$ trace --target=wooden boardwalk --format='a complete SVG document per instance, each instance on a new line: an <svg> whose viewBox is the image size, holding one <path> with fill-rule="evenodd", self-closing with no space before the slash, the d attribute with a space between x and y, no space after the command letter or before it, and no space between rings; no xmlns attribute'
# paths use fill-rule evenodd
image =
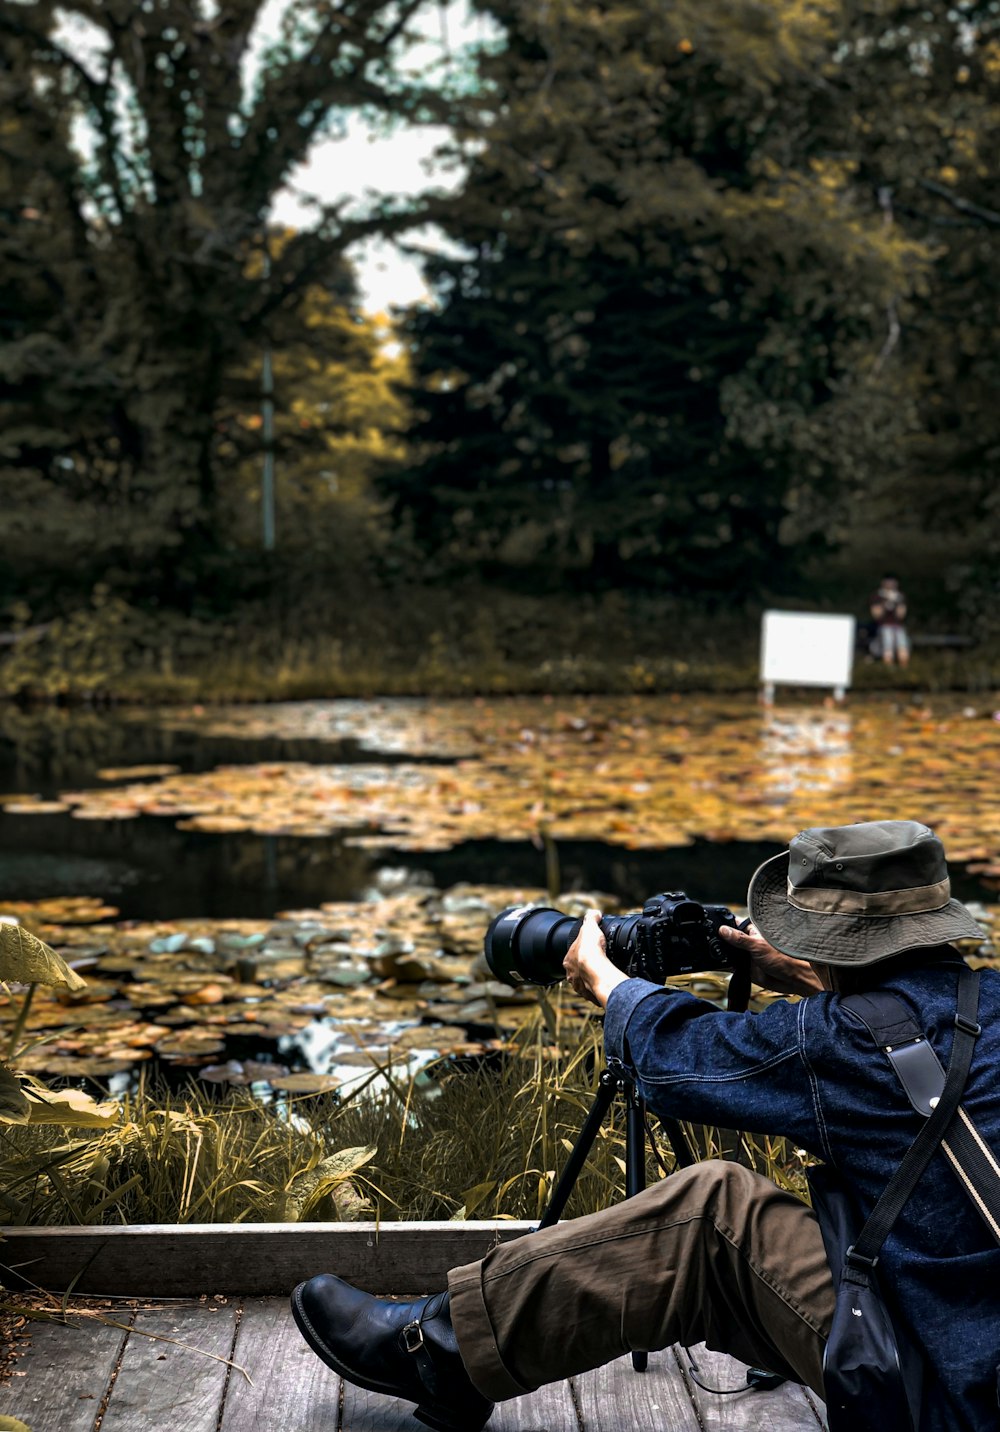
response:
<svg viewBox="0 0 1000 1432"><path fill-rule="evenodd" d="M76 1317L74 1326L35 1322L10 1384L0 1388L0 1414L19 1418L34 1432L422 1432L406 1405L353 1388L330 1371L305 1347L283 1297L131 1303L101 1314L115 1324ZM487 1432L738 1432L817 1432L824 1427L821 1404L800 1388L787 1385L771 1392L743 1391L727 1397L704 1392L689 1379L686 1355L678 1347L651 1356L647 1373L634 1373L629 1358L498 1407ZM743 1366L701 1348L693 1350L702 1382L730 1389L745 1382Z"/></svg>

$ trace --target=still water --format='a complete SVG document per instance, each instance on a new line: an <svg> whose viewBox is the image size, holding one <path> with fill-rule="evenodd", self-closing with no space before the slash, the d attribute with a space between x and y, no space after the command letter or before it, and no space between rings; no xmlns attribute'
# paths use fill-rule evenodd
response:
<svg viewBox="0 0 1000 1432"><path fill-rule="evenodd" d="M954 894L967 901L994 903L1000 867L1000 814L993 793L1000 728L992 713L942 701L935 708L871 703L833 712L813 703L764 712L748 699L657 698L552 700L319 702L243 708L98 711L0 708L0 913L15 913L84 964L94 985L79 1009L40 999L30 1029L48 1038L32 1057L46 1077L126 1079L141 1059L162 1071L221 1079L248 1060L343 1076L350 1040L369 1048L461 1052L502 1042L525 1009L491 985L475 955L492 912L524 890L598 891L605 908L633 908L658 889L683 889L700 901L740 906L750 873L802 826L899 815L925 819L940 830L951 853Z"/></svg>
<svg viewBox="0 0 1000 1432"><path fill-rule="evenodd" d="M372 703L320 702L240 710L232 721L205 711L0 710L0 803L16 809L0 811L0 900L36 900L59 895L90 895L110 900L126 919L269 917L282 908L361 898L382 865L426 871L441 888L461 881L545 885L546 867L536 832L522 837L498 808L488 836L444 842L446 848L415 850L386 836L375 851L355 841L360 829L349 824L307 837L263 828L241 831L182 829L184 822L142 813L124 819L76 818L73 812L18 814L17 796L54 800L67 791L110 785L97 774L163 766L191 775L288 763L369 771L376 762L391 788L393 769L469 767L462 735L494 721L502 739L506 723L524 737L553 725L553 703L537 700L493 704L408 702ZM641 845L561 833L559 804L573 805L573 781L587 782L596 817L588 828L600 834L602 802L611 813L650 800L649 768L665 757L634 741L635 733L656 732L658 713L677 725L678 705L660 698L571 702L563 725L604 720L610 739L582 747L584 762L564 776L555 755L555 776L527 764L529 792L534 781L554 811L562 889L601 889L633 904L658 889L681 887L700 900L738 902L757 863L778 851L808 812L795 810L807 792L821 811L828 799L832 824L853 781L857 745L872 739L850 711L830 713L812 706L764 715L748 700L714 700L700 714L696 700L681 708L680 751L690 744L692 727L711 752L715 784L733 800L731 830L700 834L694 802L682 838L658 844L655 819L646 822ZM888 814L934 818L949 785L949 762L927 773L931 790L921 789L919 753L906 763L908 782L892 775L893 757L902 754L882 737L886 780L858 796L856 819ZM775 838L753 838L743 786L748 763L764 786L757 803L770 802ZM635 753L623 795L619 767L595 776L587 755L611 746ZM950 764L956 807L972 825L987 812L970 807L966 767L953 749ZM990 889L963 871L960 857L953 872L961 899L990 899ZM671 749L664 791L696 784ZM875 710L885 729L902 737L905 720L883 705ZM966 718L959 731L983 731L981 719ZM524 772L511 763L510 782L525 786ZM502 763L495 784L503 792L505 772ZM456 736L441 740L442 723ZM959 720L949 707L942 717Z"/></svg>

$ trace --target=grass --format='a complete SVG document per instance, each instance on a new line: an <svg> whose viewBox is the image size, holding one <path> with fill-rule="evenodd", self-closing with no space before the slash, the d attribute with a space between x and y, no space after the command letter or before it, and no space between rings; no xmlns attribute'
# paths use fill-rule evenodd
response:
<svg viewBox="0 0 1000 1432"><path fill-rule="evenodd" d="M451 588L372 590L360 601L355 593L330 591L310 604L280 609L262 602L210 622L141 612L113 599L55 622L36 637L11 645L0 657L0 696L160 702L286 700L324 697L615 694L687 691L756 691L759 611L745 607L709 611L701 604L648 593L530 596L469 582ZM918 652L908 670L859 662L855 682L861 690L989 690L1000 686L1000 651L992 647Z"/></svg>
<svg viewBox="0 0 1000 1432"><path fill-rule="evenodd" d="M378 1219L538 1218L588 1111L603 1064L597 1023L564 1017L557 995L497 1068L453 1069L443 1063L432 1080L400 1082L391 1069L373 1072L379 1082L343 1100L327 1095L264 1105L245 1090L216 1094L194 1085L174 1097L145 1085L123 1101L121 1125L111 1130L68 1135L54 1129L5 1127L0 1145L0 1207L11 1225L108 1224ZM624 1195L624 1107L615 1107L599 1133L567 1211L570 1217L604 1207ZM739 1152L742 1159L794 1191L804 1194L803 1159L782 1141L687 1128L700 1157ZM651 1182L665 1173L647 1154L647 1176ZM673 1158L664 1144L663 1161L671 1169Z"/></svg>

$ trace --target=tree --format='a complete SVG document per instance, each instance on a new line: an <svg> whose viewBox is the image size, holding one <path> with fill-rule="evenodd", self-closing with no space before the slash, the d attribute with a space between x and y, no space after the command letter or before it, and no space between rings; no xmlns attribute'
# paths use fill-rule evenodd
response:
<svg viewBox="0 0 1000 1432"><path fill-rule="evenodd" d="M265 275L260 262L270 201L314 141L353 109L418 120L430 114L435 97L398 77L394 65L420 0L295 0L286 10L280 37L264 55L255 92L245 98L240 73L263 0L211 6L179 0L79 0L64 6L29 0L0 13L0 61L7 113L14 115L0 137L5 199L0 240L18 302L0 334L0 422L8 467L0 499L24 530L43 509L66 537L75 513L94 568L113 560L126 578L154 579L178 596L195 586L198 560L220 545L217 415L225 376L316 283L336 283L347 247L366 233L395 233L420 215L413 201L387 201L359 218L337 204L324 209L314 230L294 235ZM66 37L66 16L88 27L86 47ZM71 140L80 123L91 137L84 155ZM165 551L173 554L157 577L155 565Z"/></svg>
<svg viewBox="0 0 1000 1432"><path fill-rule="evenodd" d="M332 551L347 556L349 565L361 555L358 548L371 545L365 530L376 522L372 499L375 477L386 463L402 460L408 413L401 392L407 370L389 319L359 314L351 270L343 264L333 283L311 285L275 317L269 328L275 407L273 444L277 471L277 528L281 555L295 554L296 565L313 553L328 570ZM228 373L216 422L223 525L234 545L259 550L262 453L261 352L251 350L246 361ZM271 235L268 246L275 262L295 235L289 231Z"/></svg>
<svg viewBox="0 0 1000 1432"><path fill-rule="evenodd" d="M968 544L969 556L950 573L969 620L995 630L1000 622L1000 586L994 554L1000 539L1000 500L995 475L1000 453L1000 418L995 399L1000 375L1000 4L975 0L953 7L855 0L848 8L837 81L846 100L835 111L841 122L830 138L856 152L859 178L880 196L885 223L923 246L931 257L926 282L910 302L900 301L889 315L891 358L915 415L907 439L866 499L877 521L905 524Z"/></svg>
<svg viewBox="0 0 1000 1432"><path fill-rule="evenodd" d="M838 511L828 496L864 476L894 431L892 387L879 383L886 312L916 287L925 257L921 246L885 223L875 194L858 180L855 162L827 140L827 114L842 101L836 83L839 7L739 0L713 6L609 1L584 7L570 0L539 7L512 0L487 7L506 28L506 48L485 62L483 99L494 119L465 133L481 145L446 224L466 255L429 264L440 308L413 318L419 465L394 475L390 490L422 540L458 560L532 564L535 571L575 569L613 581L655 581L683 589L774 582L789 524L798 542L824 538Z"/></svg>

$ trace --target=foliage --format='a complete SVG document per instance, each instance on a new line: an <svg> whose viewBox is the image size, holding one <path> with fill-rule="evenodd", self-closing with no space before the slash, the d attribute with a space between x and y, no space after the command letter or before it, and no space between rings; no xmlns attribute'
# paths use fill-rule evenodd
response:
<svg viewBox="0 0 1000 1432"><path fill-rule="evenodd" d="M102 582L66 613L42 624L32 622L29 608L21 602L15 606L9 653L0 665L0 694L54 698L69 695L79 698L114 694L130 686L170 681L175 668L210 660L215 641L202 622L170 611L149 611L126 601Z"/></svg>
<svg viewBox="0 0 1000 1432"><path fill-rule="evenodd" d="M0 584L0 691L63 695L322 694L392 690L624 689L647 652L596 650L592 612L576 619L573 588L694 595L662 611L667 627L773 591L813 604L819 586L838 607L869 589L890 539L928 598L914 609L922 627L935 603L956 628L997 642L996 356L998 15L993 0L916 10L905 0L723 0L720 4L480 0L505 35L453 84L411 74L407 35L418 1L354 0L337 7L297 0L248 93L243 83L263 4L247 0L214 13L173 0L138 5L28 0L0 14L0 86L9 118L0 143L0 499L8 542ZM318 137L337 134L359 108L389 124L459 119L450 156L470 169L454 199L318 207L316 229L293 234L267 225L269 205ZM388 326L360 317L346 250L359 235L398 232L435 213L458 248L427 263L439 305L410 316L405 358L390 357ZM258 550L263 351L274 364L279 551L270 559ZM725 683L727 661L670 635L654 684ZM553 597L552 611L501 606L497 581ZM391 464L384 488L405 520L390 539L384 504L370 492ZM986 683L992 655L954 667L961 685ZM852 581L821 559L838 542L853 556ZM952 680L939 662L884 681Z"/></svg>
<svg viewBox="0 0 1000 1432"><path fill-rule="evenodd" d="M268 336L275 409L272 449L276 472L276 527L282 558L289 571L284 585L295 591L315 582L317 574L329 568L331 550L349 549L356 575L362 570L365 551L373 555L377 511L372 504L372 482L388 461L401 459L408 412L400 390L407 369L388 318L358 314L350 275L346 270L338 283L305 287L298 302L275 315ZM244 549L258 564L261 538L261 474L265 437L263 430L261 353L251 351L229 378L217 419L221 520L231 545ZM271 234L269 248L276 261L295 235Z"/></svg>
<svg viewBox="0 0 1000 1432"><path fill-rule="evenodd" d="M19 1073L6 1063L0 1062L0 1128L11 1125L59 1125L63 1127L106 1127L118 1119L115 1105L95 1103L92 1097L78 1090L52 1090L36 1079ZM36 985L41 984L75 990L86 988L86 982L55 952L29 931L5 919L0 924L0 983L22 983L28 986L12 1029L6 1054L7 1060L16 1062L20 1051L19 1039L24 1027Z"/></svg>
<svg viewBox="0 0 1000 1432"><path fill-rule="evenodd" d="M840 513L839 500L863 485L897 428L897 393L879 381L887 309L919 285L927 250L886 223L849 150L830 142L828 116L838 85L838 6L735 1L722 5L522 3L484 5L506 26L507 47L484 64L490 125L464 135L475 143L469 180L447 211L447 229L465 253L427 265L440 305L412 317L422 462L389 480L399 506L411 515L418 543L433 545L447 565L532 570L536 583L580 572L587 582L743 591L777 585L783 542L823 541Z"/></svg>
<svg viewBox="0 0 1000 1432"><path fill-rule="evenodd" d="M541 1018L496 1069L441 1071L431 1087L422 1091L386 1069L384 1092L340 1100L327 1096L265 1106L244 1090L216 1097L192 1086L179 1098L146 1087L125 1101L121 1126L107 1133L38 1142L14 1130L0 1168L3 1198L13 1223L148 1223L270 1221L287 1217L319 1219L496 1217L533 1218L540 1214L593 1097L600 1068L599 1033L594 1022L560 1021L554 1045ZM616 1110L599 1135L570 1206L574 1214L605 1206L622 1195L625 1128L622 1111ZM777 1139L745 1140L742 1155L787 1187L803 1191L801 1158ZM702 1157L733 1147L717 1130L689 1131ZM650 1158L649 1178L663 1175Z"/></svg>
<svg viewBox="0 0 1000 1432"><path fill-rule="evenodd" d="M841 109L830 142L848 145L857 158L859 178L878 194L887 227L919 242L933 261L918 296L893 304L887 348L914 414L913 431L866 498L871 516L939 532L975 534L970 555L953 562L947 578L960 595L964 625L981 634L997 632L1000 607L995 564L986 557L1000 539L1000 504L994 474L1000 446L1000 422L994 397L1000 377L997 336L1000 260L1000 215L996 203L1000 130L1000 9L989 0L956 6L915 7L902 1L854 0L844 8L842 83L849 104Z"/></svg>
<svg viewBox="0 0 1000 1432"><path fill-rule="evenodd" d="M262 7L261 0L226 6L209 19L198 6L167 0L146 4L29 1L0 15L5 110L13 117L0 138L0 171L7 200L0 216L0 244L10 309L0 333L0 417L5 461L0 496L23 571L60 569L64 591L85 593L112 568L120 581L189 607L208 556L225 548L219 509L220 437L217 422L229 371L284 325L307 289L350 290L343 252L366 233L392 233L415 220L415 204L388 200L366 212L321 207L316 227L288 238L265 267L266 217L271 201L314 141L360 107L388 116L427 117L432 97L393 70L421 0L349 0L335 9L311 0L287 6L279 39L265 52L253 93L243 94L243 66Z"/></svg>

